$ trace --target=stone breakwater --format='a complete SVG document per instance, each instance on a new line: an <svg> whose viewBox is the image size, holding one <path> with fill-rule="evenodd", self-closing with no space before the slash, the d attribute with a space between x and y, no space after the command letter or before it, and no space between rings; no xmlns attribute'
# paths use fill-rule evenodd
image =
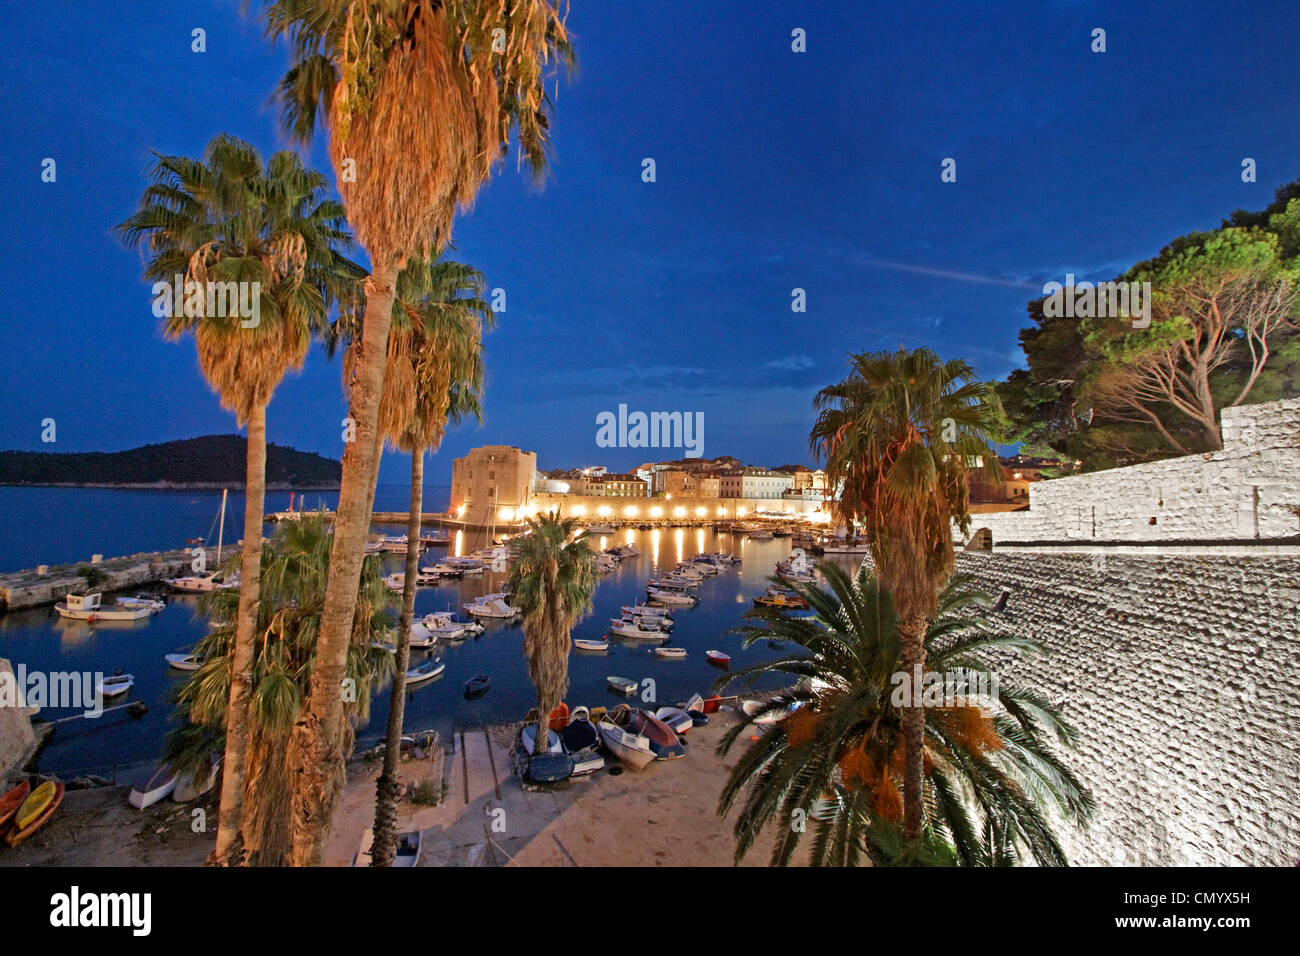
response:
<svg viewBox="0 0 1300 956"><path fill-rule="evenodd" d="M1283 558L1136 556L994 550L959 554L958 570L974 575L975 585L995 598L1004 590L1011 592L1004 612L993 617L998 626L1037 640L1048 652L1034 659L1016 658L999 671L1006 680L1022 676L1060 705L1080 736L1069 763L1094 793L1098 807L1088 831L1062 831L1070 861L1083 865L1291 865L1300 860L1300 694L1295 677L1300 660L1300 561Z"/></svg>
<svg viewBox="0 0 1300 956"><path fill-rule="evenodd" d="M32 607L57 602L70 593L84 593L88 590L107 592L129 588L191 573L192 554L187 550L182 549L164 552L152 552L108 559L93 565L87 562L50 567L43 575L34 569L0 575L0 611ZM106 576L104 583L88 589L85 578L76 572L83 567L92 567Z"/></svg>

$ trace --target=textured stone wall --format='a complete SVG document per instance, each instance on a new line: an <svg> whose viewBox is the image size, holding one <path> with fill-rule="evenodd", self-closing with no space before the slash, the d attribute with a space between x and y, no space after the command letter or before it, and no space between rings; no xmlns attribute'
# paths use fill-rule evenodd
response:
<svg viewBox="0 0 1300 956"><path fill-rule="evenodd" d="M1279 538L1300 534L1300 519L1289 509L1300 504L1300 397L1223 410L1221 416L1224 450L1030 484L1028 511L975 515L971 529L990 528L995 548L999 542L1116 540L1225 539Z"/></svg>
<svg viewBox="0 0 1300 956"><path fill-rule="evenodd" d="M0 680L5 683L4 701L0 701L0 785L4 784L11 775L16 773L33 752L36 742L30 719L31 710L24 706L10 706L9 694L14 693L21 698L25 689L17 687L11 664L7 659L0 658Z"/></svg>
<svg viewBox="0 0 1300 956"><path fill-rule="evenodd" d="M1087 865L1290 865L1300 860L1300 582L1300 560L1281 557L1167 557L1014 551L999 553L960 553L958 567L995 598L1006 588L1011 595L998 623L1044 644L1047 655L1011 662L1004 673L1023 676L1060 703L1081 736L1070 763L1093 791L1099 805L1091 828L1065 839L1072 863Z"/></svg>

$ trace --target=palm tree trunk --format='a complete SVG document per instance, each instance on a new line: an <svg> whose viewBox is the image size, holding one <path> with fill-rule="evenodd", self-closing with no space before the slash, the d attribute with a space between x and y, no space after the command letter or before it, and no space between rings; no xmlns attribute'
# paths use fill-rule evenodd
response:
<svg viewBox="0 0 1300 956"><path fill-rule="evenodd" d="M902 663L908 683L912 686L910 705L903 710L902 723L905 755L903 789L904 837L917 839L921 832L923 820L923 778L924 712L923 700L914 683L918 669L923 673L926 655L924 644L927 622L924 615L913 615L900 625Z"/></svg>
<svg viewBox="0 0 1300 956"><path fill-rule="evenodd" d="M397 832L396 824L397 772L404 715L406 672L409 666L409 635L413 620L420 549L419 537L421 524L424 449L412 451L410 506L407 529L408 542L402 605L399 620L395 661L395 673L391 690L383 768L377 782L375 823L371 866L391 866L395 855Z"/></svg>
<svg viewBox="0 0 1300 956"><path fill-rule="evenodd" d="M240 591L226 721L226 733L217 841L208 863L225 866L236 864L239 853L248 738L248 718L257 631L264 512L266 445L266 406L254 408L248 420L244 529L240 577Z"/></svg>
<svg viewBox="0 0 1300 956"><path fill-rule="evenodd" d="M351 634L366 540L369 532L379 400L382 389L397 267L391 263L377 270L366 282L367 304L361 347L350 392L350 408L357 434L344 453L338 512L335 519L328 583L311 684L302 715L294 726L291 750L292 765L298 770L292 802L293 826L293 863L297 866L319 865L337 797L344 779L342 684Z"/></svg>

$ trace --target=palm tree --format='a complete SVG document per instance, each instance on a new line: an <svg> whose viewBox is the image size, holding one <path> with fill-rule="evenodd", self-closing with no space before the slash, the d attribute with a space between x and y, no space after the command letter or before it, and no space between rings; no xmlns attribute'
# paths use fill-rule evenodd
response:
<svg viewBox="0 0 1300 956"><path fill-rule="evenodd" d="M855 354L850 357L851 374L843 381L818 392L813 404L820 410L809 439L815 453L825 458L828 483L840 489L835 508L850 529L862 522L870 536L872 557L882 586L889 591L901 623L902 665L907 674L919 673L925 663L924 637L928 618L935 612L938 589L954 569L953 521L965 531L969 526L969 467L978 461L991 470L994 462L988 443L1002 416L993 388L976 380L975 371L962 360L944 361L927 348L897 351ZM919 838L923 814L921 802L924 719L922 702L916 700L904 715L906 761L903 774L904 834L910 841Z"/></svg>
<svg viewBox="0 0 1300 956"><path fill-rule="evenodd" d="M447 425L471 416L481 421L481 399L483 387L482 327L492 322L493 313L481 296L486 285L481 273L462 263L439 259L433 262L412 259L399 277L397 307L403 310L406 322L394 318L380 418L386 437L412 456L404 587L398 628L395 677L391 690L384 764L377 786L372 866L390 866L396 851L397 770L404 713L406 677L419 560L424 456L427 449L439 447ZM407 418L400 418L398 408L408 406Z"/></svg>
<svg viewBox="0 0 1300 956"><path fill-rule="evenodd" d="M285 866L291 858L291 788L295 770L288 753L291 729L299 716L316 660L318 631L324 603L331 548L329 524L322 516L304 515L300 520L281 524L261 553L261 585L249 710L246 788L243 797L243 855L249 865ZM228 726L229 686L233 679L237 642L233 627L215 625L194 648L204 661L181 688L178 697L182 725L168 737L167 758L182 767L204 766L221 745L222 729ZM359 588L355 625L349 647L343 688L347 733L353 720L367 720L372 689L393 668L391 655L371 645L385 637L392 598L382 579L379 558L367 559ZM229 621L242 597L231 590L217 590L201 599L200 610L213 621Z"/></svg>
<svg viewBox="0 0 1300 956"><path fill-rule="evenodd" d="M218 833L211 863L228 864L238 852L245 759L247 713L258 608L265 488L266 408L287 370L301 368L313 332L323 328L331 303L355 278L360 270L340 254L350 241L340 204L326 198L327 182L322 174L304 166L293 152L276 152L265 165L253 146L222 133L211 140L202 159L158 155L137 212L116 228L126 244L146 254L145 276L169 287L175 278L194 284L206 303L216 303L219 290L239 287L257 294L255 315L246 317L226 308L182 308L178 301L164 321L164 334L173 341L189 333L195 340L201 372L240 426L247 426L246 492L240 590Z"/></svg>
<svg viewBox="0 0 1300 956"><path fill-rule="evenodd" d="M338 793L340 703L335 689L342 672L355 589L369 523L376 454L377 422L396 279L411 257L430 257L446 247L456 209L469 206L517 134L520 156L538 176L545 169L550 104L544 89L546 67L555 58L572 58L562 16L549 0L271 0L263 12L268 35L290 40L293 64L278 88L286 129L301 142L309 141L320 119L329 130L329 149L349 221L370 258L371 273L364 287L369 308L348 400L357 435L344 454L332 568L339 581L332 588L321 634L321 660L304 717L294 732L302 770L295 796L295 864L317 863Z"/></svg>
<svg viewBox="0 0 1300 956"><path fill-rule="evenodd" d="M745 614L753 622L738 629L746 645L774 638L798 645L799 652L722 677L721 686L775 672L796 680L795 690L772 699L768 708L788 714L752 745L733 770L719 799L720 814L744 801L734 827L739 862L766 826L778 826L771 865L789 865L809 824L813 865L856 865L865 858L875 866L909 862L1002 865L1031 860L1041 866L1068 863L1046 812L1048 807L1070 821L1086 822L1094 800L1056 753L1073 743L1076 734L1043 696L1030 688L996 679L991 661L1040 653L1040 646L1025 638L994 632L981 612L992 603L963 576L953 576L942 591L924 640L932 668L951 680L952 697L924 710L925 829L920 842L900 838L903 803L895 783L905 761L905 707L898 707L900 624L888 594L864 563L853 578L829 561L818 565L829 587L796 585L813 613L800 619L766 607ZM744 725L729 730L717 749L724 755L740 738Z"/></svg>
<svg viewBox="0 0 1300 956"><path fill-rule="evenodd" d="M571 630L592 608L592 598L596 585L595 556L585 531L575 536L576 519L560 517L557 510L543 515L530 519L510 576L511 603L523 616L524 652L528 660L529 675L538 693L538 719L536 743L539 752L544 752L549 731L548 716L561 702L568 688L568 664Z"/></svg>

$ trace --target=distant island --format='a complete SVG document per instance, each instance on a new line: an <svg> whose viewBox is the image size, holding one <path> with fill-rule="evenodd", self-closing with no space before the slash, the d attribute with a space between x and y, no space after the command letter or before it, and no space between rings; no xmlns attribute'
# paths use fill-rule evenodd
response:
<svg viewBox="0 0 1300 956"><path fill-rule="evenodd" d="M184 489L220 488L243 489L245 476L246 437L238 435L211 435L202 437L158 443L124 451L80 453L0 451L0 485L12 485ZM302 489L331 490L339 488L342 463L320 455L267 443L266 484L268 490Z"/></svg>

